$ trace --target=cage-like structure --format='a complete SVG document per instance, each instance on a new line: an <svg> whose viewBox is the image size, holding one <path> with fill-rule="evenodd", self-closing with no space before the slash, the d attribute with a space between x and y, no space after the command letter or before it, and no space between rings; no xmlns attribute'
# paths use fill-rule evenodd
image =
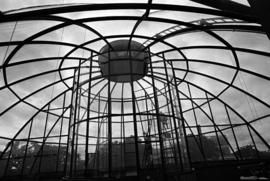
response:
<svg viewBox="0 0 270 181"><path fill-rule="evenodd" d="M214 9L193 2L187 6L180 3L165 4L161 1L146 1L141 3L97 4L69 4L41 6L8 11L0 14L0 53L2 58L0 88L1 105L0 116L0 141L1 145L0 164L0 179L35 179L62 178L67 180L78 179L110 179L135 178L135 180L159 180L192 179L193 173L202 168L221 168L225 170L241 172L242 165L251 165L242 168L254 168L257 163L268 164L270 156L269 148L270 84L269 56L270 44L263 28L253 16Z"/></svg>

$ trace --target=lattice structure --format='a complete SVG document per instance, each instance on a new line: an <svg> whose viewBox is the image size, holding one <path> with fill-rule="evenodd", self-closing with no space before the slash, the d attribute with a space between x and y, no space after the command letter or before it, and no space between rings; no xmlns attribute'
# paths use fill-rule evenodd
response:
<svg viewBox="0 0 270 181"><path fill-rule="evenodd" d="M27 179L51 175L55 178L118 178L134 176L142 180L153 178L164 180L179 178L184 174L192 172L197 164L228 164L239 165L249 163L268 162L270 156L269 151L270 81L269 61L270 53L270 43L260 24L252 16L217 10L194 3L187 6L182 4L163 4L153 1L148 1L143 3L64 4L26 8L3 12L0 16L0 55L2 62L0 69L0 145L0 178L11 179L23 178Z"/></svg>

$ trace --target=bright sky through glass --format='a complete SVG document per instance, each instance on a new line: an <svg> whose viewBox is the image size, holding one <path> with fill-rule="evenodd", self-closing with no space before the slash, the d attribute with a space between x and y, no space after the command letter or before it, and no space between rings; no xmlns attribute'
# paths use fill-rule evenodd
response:
<svg viewBox="0 0 270 181"><path fill-rule="evenodd" d="M179 86L184 95L188 95L187 82L195 85L199 85L228 104L249 122L259 119L260 120L252 124L269 143L270 136L267 132L270 128L270 124L260 124L268 120L270 99L270 86L268 78L270 77L269 61L270 43L265 34L256 32L227 30L222 28L211 30L216 34L238 49L234 52L224 48L226 44L205 31L194 31L166 38L166 42L183 50L182 55L174 51L170 51L171 47L166 44L158 42L151 47L151 53L158 53L167 50L166 58L183 60L184 56L191 61L187 63L183 61L174 61L174 67L178 68L176 76L187 81ZM7 81L12 89L16 92L17 96L5 86L2 67L0 77L0 112L4 112L0 118L0 136L12 138L31 116L55 96L62 92L72 85L72 79L67 79L74 73L67 68L78 66L78 61L75 57L90 58L90 49L97 52L105 45L105 41L97 41L89 43L70 54L63 64L61 74L45 72L55 70L59 66L61 59L52 57L63 57L75 46L98 38L99 34L103 36L128 35L132 32L136 20L114 20L110 21L87 21L83 23L99 33L94 33L74 24L56 30L35 38L34 41L46 41L61 42L62 45L46 43L26 44L12 57L6 70ZM0 42L14 42L14 44L0 47L0 62L4 62L17 45L17 43L48 28L61 24L63 22L56 20L32 20L28 21L9 22L0 24ZM238 20L228 18L224 20L221 16L188 12L151 10L149 18L162 18L174 21L181 21L195 25L202 23L202 19L208 20L211 25L249 25L260 26L254 23L248 23ZM163 36L180 29L189 29L185 25L180 26L174 23L151 21L142 21L136 30L135 35L147 37L154 37ZM62 18L77 19L116 16L130 16L141 17L146 10L135 10L131 8L124 10L116 10L86 11L70 13L54 14ZM102 3L98 0L92 1L87 0L83 1L29 0L0 0L0 11L6 11L34 6L65 4ZM216 119L225 124L229 121L224 115L223 103L216 99L213 104ZM153 3L183 5L201 7L206 7L186 0L153 0ZM185 117L192 125L194 118L190 110L192 106L190 101L182 101ZM35 130L32 136L41 136L38 129L43 127L44 114L35 117ZM140 96L141 87L147 88L150 84L140 79L135 86L136 96ZM158 56L153 56L152 60L155 64L157 75L164 73L164 69L159 69L162 65ZM247 132L238 131L239 139L244 146L252 141L247 137ZM205 92L194 86L192 92L194 97L200 97L205 96ZM118 83L112 95L113 98L121 98L121 87ZM117 0L113 3L147 3L146 0L129 1L125 0ZM93 62L95 72L94 77L101 76L97 62ZM92 91L96 93L105 85L105 81L101 81ZM236 123L244 123L235 113L229 112ZM201 124L208 124L209 120L199 112ZM35 91L59 80L59 83L30 95ZM139 43L151 43L145 38L133 38ZM2 150L8 141L0 138L0 150ZM61 107L61 101L55 101L50 105L55 108ZM127 86L124 96L129 99L131 88ZM51 60L22 63L30 60L52 58ZM248 5L246 0L234 0L236 2ZM43 72L44 74L34 78L28 78ZM101 2L112 4L112 0L106 0ZM252 49L253 53L243 51L243 49ZM240 66L241 70L236 74L236 66ZM159 82L156 86L161 89L163 85ZM18 136L25 137L27 130ZM114 106L114 112L118 111L120 107ZM260 149L265 149L264 145L259 143ZM108 38L109 43L116 38ZM106 91L101 91L101 95L106 95ZM202 46L214 47L220 47L211 49ZM255 75L255 73L264 75L260 77ZM232 135L228 134L228 138L232 140ZM234 59L235 53L239 62ZM197 101L198 105L204 102ZM208 76L216 78L211 80ZM58 111L53 112L59 116ZM228 87L228 83L234 85ZM131 106L125 109L131 110ZM205 106L206 112L210 112ZM259 54L266 51L264 55ZM205 132L210 131L204 128ZM261 119L264 115L266 119ZM21 101L18 97L25 100ZM35 7L38 9L43 7Z"/></svg>

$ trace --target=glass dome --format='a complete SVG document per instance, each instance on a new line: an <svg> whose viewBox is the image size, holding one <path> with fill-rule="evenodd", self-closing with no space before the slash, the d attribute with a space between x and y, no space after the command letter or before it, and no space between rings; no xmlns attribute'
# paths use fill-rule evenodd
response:
<svg viewBox="0 0 270 181"><path fill-rule="evenodd" d="M270 71L269 67L270 42L263 28L253 16L224 10L187 0L177 1L154 0L150 1L92 1L48 1L42 3L15 3L11 1L1 1L0 28L0 55L1 59L0 76L0 178L15 180L19 178L27 180L64 179L62 180L91 179L104 180L108 179L161 180L190 179L203 173L203 168L213 171L214 167L234 173L233 169L239 172L248 168L241 165L266 164L270 157L270 135L268 135L270 114ZM246 1L235 1L243 9L250 8Z"/></svg>

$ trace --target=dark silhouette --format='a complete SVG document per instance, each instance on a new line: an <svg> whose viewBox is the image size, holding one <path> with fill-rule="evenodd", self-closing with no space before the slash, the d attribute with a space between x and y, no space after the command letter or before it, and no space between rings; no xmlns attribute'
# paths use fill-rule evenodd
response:
<svg viewBox="0 0 270 181"><path fill-rule="evenodd" d="M219 159L220 153L217 143L210 139L205 136L201 135L200 137L197 135L188 135L188 144L192 162L201 161L205 158L205 159L210 160L215 160Z"/></svg>
<svg viewBox="0 0 270 181"><path fill-rule="evenodd" d="M40 143L30 142L27 147L24 141L23 143L19 141L14 141L11 151L6 153L5 155L10 155L8 166L8 175L14 175L35 173L44 172L50 172L63 171L64 166L65 162L66 152L66 146L61 146L59 147L54 145L48 144L41 145ZM1 167L6 166L3 164L1 164Z"/></svg>

